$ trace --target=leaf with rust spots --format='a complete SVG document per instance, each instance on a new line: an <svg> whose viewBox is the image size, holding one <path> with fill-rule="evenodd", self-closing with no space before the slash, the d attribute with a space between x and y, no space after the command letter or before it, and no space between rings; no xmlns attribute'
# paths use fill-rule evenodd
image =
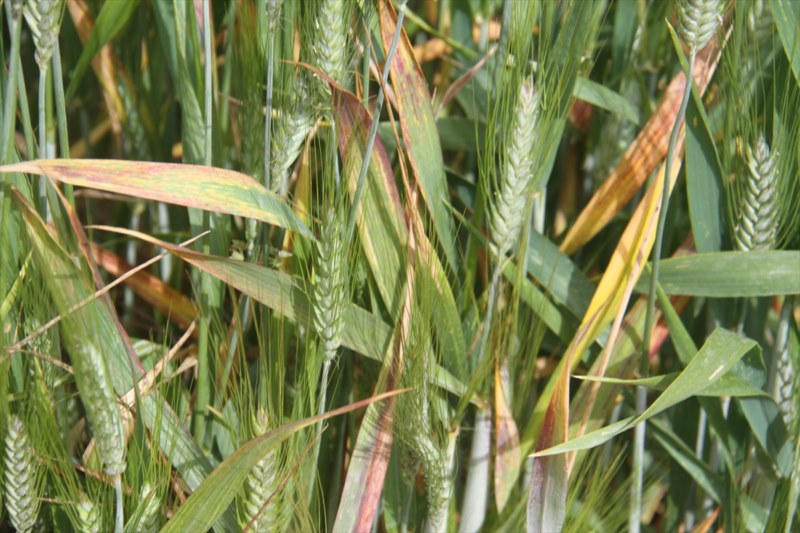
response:
<svg viewBox="0 0 800 533"><path fill-rule="evenodd" d="M64 183L119 194L260 220L311 237L311 232L286 202L249 177L239 172L220 168L181 164L114 160L56 159L31 161L0 167L0 173L10 173L21 172L51 177Z"/></svg>
<svg viewBox="0 0 800 533"><path fill-rule="evenodd" d="M408 158L431 217L441 248L450 267L456 269L459 263L456 247L454 224L448 209L449 200L441 146L427 83L417 62L406 33L402 31L390 72L404 142ZM384 47L388 50L396 29L397 16L391 4L385 0L380 0L379 5L380 26Z"/></svg>

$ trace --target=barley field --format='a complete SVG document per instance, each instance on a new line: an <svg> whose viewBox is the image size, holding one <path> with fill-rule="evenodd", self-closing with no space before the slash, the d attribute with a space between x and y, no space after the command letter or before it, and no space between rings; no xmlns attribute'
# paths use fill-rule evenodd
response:
<svg viewBox="0 0 800 533"><path fill-rule="evenodd" d="M2 531L253 532L793 532L800 523L800 0L0 0L0 487Z"/></svg>

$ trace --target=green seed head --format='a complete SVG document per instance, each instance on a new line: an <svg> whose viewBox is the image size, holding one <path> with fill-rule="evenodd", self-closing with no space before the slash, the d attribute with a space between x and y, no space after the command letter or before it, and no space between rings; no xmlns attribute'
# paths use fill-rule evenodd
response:
<svg viewBox="0 0 800 533"><path fill-rule="evenodd" d="M683 0L679 7L679 34L692 52L700 51L715 34L720 23L723 4L722 0Z"/></svg>
<svg viewBox="0 0 800 533"><path fill-rule="evenodd" d="M26 532L31 531L36 522L39 508L39 499L37 493L36 473L33 450L30 445L24 424L18 416L11 416L5 440L5 501L11 523L19 532Z"/></svg>
<svg viewBox="0 0 800 533"><path fill-rule="evenodd" d="M746 183L735 234L736 243L738 248L743 251L756 250L769 250L775 247L777 236L779 207L777 189L778 174L777 169L777 154L773 153L762 134L757 142L755 148L747 147L747 161L749 172Z"/></svg>

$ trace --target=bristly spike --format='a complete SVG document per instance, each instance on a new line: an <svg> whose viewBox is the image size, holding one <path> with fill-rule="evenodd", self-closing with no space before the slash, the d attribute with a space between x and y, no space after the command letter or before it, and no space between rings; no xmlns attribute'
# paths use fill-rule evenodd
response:
<svg viewBox="0 0 800 533"><path fill-rule="evenodd" d="M343 312L346 301L347 275L347 261L344 242L344 221L334 208L328 207L323 217L314 263L315 274L314 297L314 325L323 345L324 356L326 360L333 360L341 343L341 334L344 324Z"/></svg>
<svg viewBox="0 0 800 533"><path fill-rule="evenodd" d="M491 195L489 203L489 226L492 244L497 255L501 257L511 248L518 237L522 221L528 188L534 177L534 149L539 113L538 95L532 81L529 77L521 85L516 103L512 126L508 140L508 150L502 172Z"/></svg>
<svg viewBox="0 0 800 533"><path fill-rule="evenodd" d="M714 35L718 28L723 10L723 0L681 0L678 11L679 19L679 34L692 53L695 53L703 48Z"/></svg>
<svg viewBox="0 0 800 533"><path fill-rule="evenodd" d="M37 494L36 471L33 450L30 445L24 424L18 416L11 416L5 440L5 485L4 489L5 501L11 523L18 532L30 532L36 523L39 507L39 498Z"/></svg>
<svg viewBox="0 0 800 533"><path fill-rule="evenodd" d="M63 0L29 0L25 4L25 16L32 33L36 50L35 55L36 62L43 71L47 69L55 48L55 44L58 38L64 4Z"/></svg>
<svg viewBox="0 0 800 533"><path fill-rule="evenodd" d="M347 75L347 37L346 18L347 12L344 0L320 0L317 4L317 12L314 24L317 31L312 34L313 38L312 53L319 68L339 84L343 84Z"/></svg>
<svg viewBox="0 0 800 533"><path fill-rule="evenodd" d="M763 135L761 134L754 149L747 147L747 161L749 172L747 178L735 234L736 245L741 251L758 250L770 250L774 248L776 243L779 223L779 207L777 189L778 176L777 169L777 161L778 154L772 152Z"/></svg>

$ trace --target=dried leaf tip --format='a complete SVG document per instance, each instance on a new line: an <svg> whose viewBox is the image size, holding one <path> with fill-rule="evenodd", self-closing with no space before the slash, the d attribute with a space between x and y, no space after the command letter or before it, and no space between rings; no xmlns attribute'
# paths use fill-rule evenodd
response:
<svg viewBox="0 0 800 533"><path fill-rule="evenodd" d="M716 32L721 20L723 0L684 0L680 2L678 13L679 23L679 34L692 53L702 50Z"/></svg>

